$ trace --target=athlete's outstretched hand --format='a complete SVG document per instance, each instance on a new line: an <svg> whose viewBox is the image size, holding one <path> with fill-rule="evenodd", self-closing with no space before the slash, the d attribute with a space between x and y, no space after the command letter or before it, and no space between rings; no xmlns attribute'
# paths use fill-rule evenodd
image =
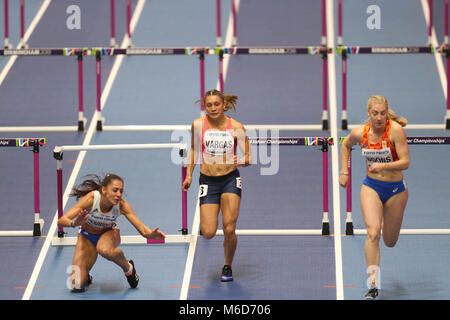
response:
<svg viewBox="0 0 450 320"><path fill-rule="evenodd" d="M150 239L161 240L165 238L165 236L164 232L161 231L160 232L158 227L154 228L156 229L151 230L151 233L145 238Z"/></svg>

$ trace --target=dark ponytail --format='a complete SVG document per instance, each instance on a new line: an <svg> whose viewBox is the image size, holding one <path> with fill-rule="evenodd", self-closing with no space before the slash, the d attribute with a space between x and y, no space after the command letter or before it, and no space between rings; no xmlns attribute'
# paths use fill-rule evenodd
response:
<svg viewBox="0 0 450 320"><path fill-rule="evenodd" d="M97 190L101 192L101 188L104 186L105 187L114 180L120 180L123 184L123 179L117 175L108 173L103 179L99 175L91 174L87 175L83 178L87 178L80 184L72 189L70 196L75 197L78 199L93 191Z"/></svg>

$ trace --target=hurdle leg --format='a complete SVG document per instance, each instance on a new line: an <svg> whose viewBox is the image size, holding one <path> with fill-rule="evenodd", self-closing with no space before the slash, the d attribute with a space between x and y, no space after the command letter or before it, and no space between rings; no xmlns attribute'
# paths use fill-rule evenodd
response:
<svg viewBox="0 0 450 320"><path fill-rule="evenodd" d="M342 46L343 44L343 30L342 11L342 0L338 0L338 33L337 44L338 46Z"/></svg>
<svg viewBox="0 0 450 320"><path fill-rule="evenodd" d="M327 48L322 46L321 51L322 49L323 69L323 103L322 124L322 130L327 130L329 129L328 122L328 111L327 104L328 100L327 89Z"/></svg>
<svg viewBox="0 0 450 320"><path fill-rule="evenodd" d="M205 58L204 51L205 50L201 49L199 54L200 68L200 87L201 113L205 113L205 109L203 101L204 100L205 86Z"/></svg>
<svg viewBox="0 0 450 320"><path fill-rule="evenodd" d="M216 0L216 26L217 30L216 41L216 46L222 46L221 27L221 0Z"/></svg>
<svg viewBox="0 0 450 320"><path fill-rule="evenodd" d="M432 41L431 40L432 36L433 20L433 0L428 0L429 12L429 17L428 34L428 41L427 45L429 46L432 45Z"/></svg>
<svg viewBox="0 0 450 320"><path fill-rule="evenodd" d="M34 219L33 236L41 236L42 229L43 225L43 219L40 219L40 183L39 179L40 175L39 170L39 143L37 140L33 142L33 147L34 169Z"/></svg>
<svg viewBox="0 0 450 320"><path fill-rule="evenodd" d="M79 50L77 60L78 58L78 106L79 110L78 121L78 131L83 132L87 121L88 120L84 117L83 98L83 55L81 51L80 52Z"/></svg>
<svg viewBox="0 0 450 320"><path fill-rule="evenodd" d="M97 112L97 123L96 127L97 131L102 131L104 120L101 115L101 55L99 51L97 51L96 56L96 92Z"/></svg>
<svg viewBox="0 0 450 320"><path fill-rule="evenodd" d="M449 0L445 0L445 10L444 8L445 14L445 18L444 35L444 45L447 45L448 47L448 41L449 17Z"/></svg>
<svg viewBox="0 0 450 320"><path fill-rule="evenodd" d="M347 108L347 51L343 49L342 54L342 111L341 124L342 130L346 130L348 129Z"/></svg>
<svg viewBox="0 0 450 320"><path fill-rule="evenodd" d="M321 9L321 19L322 29L321 44L322 46L326 46L327 42L326 37L327 39L326 22L326 0L322 0Z"/></svg>
<svg viewBox="0 0 450 320"><path fill-rule="evenodd" d="M134 47L131 39L132 34L131 36L131 0L127 0L127 10L126 8L127 14L127 33L129 40L128 48Z"/></svg>
<svg viewBox="0 0 450 320"><path fill-rule="evenodd" d="M447 46L447 48L445 48L446 58L446 70L447 86L447 90L446 107L445 126L446 130L450 129L450 50Z"/></svg>
<svg viewBox="0 0 450 320"><path fill-rule="evenodd" d="M347 206L346 211L347 214L346 219L346 235L354 235L352 216L352 175L351 170L352 172L351 157L352 156L351 151L353 149L350 149L348 164L348 180L346 196L347 197L346 206Z"/></svg>
<svg viewBox="0 0 450 320"><path fill-rule="evenodd" d="M187 213L187 191L182 190L182 227L181 231L183 235L187 235L188 233ZM186 177L187 173L187 167L184 163L182 167L182 180L183 182Z"/></svg>
<svg viewBox="0 0 450 320"><path fill-rule="evenodd" d="M232 47L234 47L238 45L237 40L237 13L235 0L232 0L232 11L233 27L233 31L232 44L231 42Z"/></svg>
<svg viewBox="0 0 450 320"><path fill-rule="evenodd" d="M27 45L24 41L25 27L25 0L20 0L20 44L22 45L18 46L23 49L29 48L28 47L28 43Z"/></svg>
<svg viewBox="0 0 450 320"><path fill-rule="evenodd" d="M223 51L221 48L219 51L219 78L220 90L223 94L224 92L224 82L223 61Z"/></svg>
<svg viewBox="0 0 450 320"><path fill-rule="evenodd" d="M4 25L5 29L4 34L4 47L5 49L9 49L12 48L12 47L9 41L9 15L8 4L9 0L4 0Z"/></svg>
<svg viewBox="0 0 450 320"><path fill-rule="evenodd" d="M115 0L110 0L110 42L110 47L114 47L113 48L117 46L115 39Z"/></svg>
<svg viewBox="0 0 450 320"><path fill-rule="evenodd" d="M54 157L57 161L57 203L58 219L62 217L63 215L63 178L62 165L63 155L62 151L59 151L55 150L54 153ZM63 238L64 236L64 230L62 226L58 226L58 238Z"/></svg>
<svg viewBox="0 0 450 320"><path fill-rule="evenodd" d="M325 138L322 141L322 145L323 179L323 207L322 230L322 235L330 235L330 229L328 213L329 213L328 204L328 143Z"/></svg>

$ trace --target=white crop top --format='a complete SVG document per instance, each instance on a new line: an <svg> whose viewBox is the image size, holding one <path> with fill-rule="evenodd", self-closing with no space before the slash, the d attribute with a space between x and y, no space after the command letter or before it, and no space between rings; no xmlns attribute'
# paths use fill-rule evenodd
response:
<svg viewBox="0 0 450 320"><path fill-rule="evenodd" d="M96 229L101 230L110 228L114 226L116 220L120 214L120 204L114 205L110 211L105 213L101 211L100 206L100 201L101 195L99 191L95 190L94 193L94 198L93 205L86 223L89 226Z"/></svg>

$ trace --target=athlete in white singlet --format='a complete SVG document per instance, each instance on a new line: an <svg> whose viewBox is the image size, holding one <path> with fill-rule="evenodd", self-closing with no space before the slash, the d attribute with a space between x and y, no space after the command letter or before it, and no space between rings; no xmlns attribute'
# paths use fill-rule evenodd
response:
<svg viewBox="0 0 450 320"><path fill-rule="evenodd" d="M127 201L122 198L123 192L123 179L113 174L109 174L103 179L92 174L92 179L88 179L74 189L71 195L81 199L58 220L58 226L67 227L80 226L72 264L71 284L73 292L84 292L92 281L92 277L89 273L95 262L98 254L120 266L124 272L128 282L132 288L137 288L139 277L134 266L134 261L126 259L122 250L117 248L120 243L120 232L116 225L116 220L120 214L124 215L142 236L149 239L163 239L166 235L157 228L152 230L143 223L136 215Z"/></svg>

